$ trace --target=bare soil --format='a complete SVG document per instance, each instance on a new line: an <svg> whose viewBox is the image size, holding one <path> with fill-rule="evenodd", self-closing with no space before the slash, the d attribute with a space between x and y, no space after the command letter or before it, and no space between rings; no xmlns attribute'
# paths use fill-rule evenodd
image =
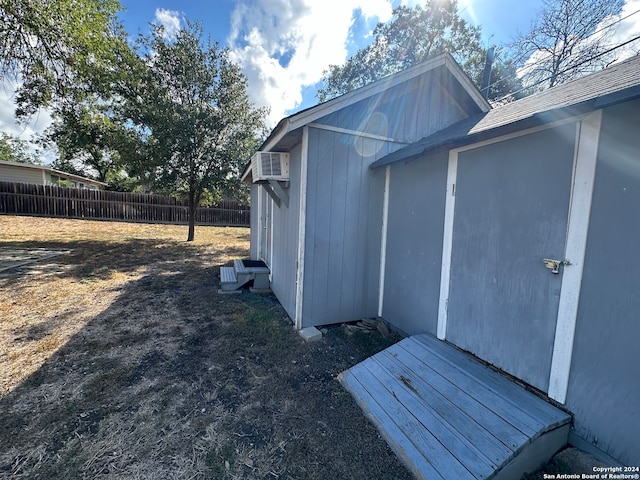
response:
<svg viewBox="0 0 640 480"><path fill-rule="evenodd" d="M66 254L0 272L0 478L61 479L93 478L118 479L409 479L410 475L335 378L339 373L399 339L385 339L377 333L349 332L338 326L329 328L321 342L306 345L294 331L291 321L273 295L218 295L219 266L248 255L249 229L196 227L196 242L185 243L186 227L0 216L0 249L24 249L71 250Z"/></svg>

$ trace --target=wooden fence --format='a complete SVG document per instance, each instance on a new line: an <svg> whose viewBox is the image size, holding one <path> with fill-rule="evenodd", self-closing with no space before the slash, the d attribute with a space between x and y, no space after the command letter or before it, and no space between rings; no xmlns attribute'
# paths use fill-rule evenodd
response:
<svg viewBox="0 0 640 480"><path fill-rule="evenodd" d="M7 214L73 218L148 223L188 224L187 202L165 196L60 187L56 186L0 182L0 214ZM215 207L197 207L195 221L197 225L250 226L250 208L233 200L223 200Z"/></svg>

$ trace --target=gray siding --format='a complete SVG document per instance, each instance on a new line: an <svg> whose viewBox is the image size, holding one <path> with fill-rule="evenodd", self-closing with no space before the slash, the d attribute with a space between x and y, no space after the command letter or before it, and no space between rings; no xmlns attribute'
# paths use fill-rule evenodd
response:
<svg viewBox="0 0 640 480"><path fill-rule="evenodd" d="M383 317L400 330L408 334L428 333L436 335L439 297L448 154L444 152L404 164L396 164L391 167L391 179L390 188Z"/></svg>
<svg viewBox="0 0 640 480"><path fill-rule="evenodd" d="M354 136L310 128L306 219L305 274L303 309L303 326L328 324L354 320L367 316L375 316L377 311L377 280L379 273L382 202L384 183L384 172L369 172L368 165L395 147L383 142L372 141L375 145L369 145L376 154L371 156L363 156L358 151L358 141Z"/></svg>
<svg viewBox="0 0 640 480"><path fill-rule="evenodd" d="M0 181L19 183L25 183L43 185L44 181L42 170L28 167L22 167L7 165L0 165Z"/></svg>
<svg viewBox="0 0 640 480"><path fill-rule="evenodd" d="M272 281L271 288L290 317L294 320L295 314L296 285L299 221L301 158L301 146L299 145L290 152L290 186L288 190L289 202L288 206L281 202L279 208L274 202L272 211L273 219L273 236L271 270ZM266 197L271 201L270 197Z"/></svg>
<svg viewBox="0 0 640 480"><path fill-rule="evenodd" d="M459 99L467 99L463 105L452 96L451 89L457 91L461 87L455 82L449 81L446 89L443 85L443 69L438 69L398 85L370 98L363 100L320 119L319 123L381 135L400 140L415 141L479 111L479 107L469 99L467 95L458 95Z"/></svg>
<svg viewBox="0 0 640 480"><path fill-rule="evenodd" d="M640 101L605 110L604 114L599 148L587 246L567 401L567 405L573 413L576 433L623 463L636 466L640 464L640 376L638 372L638 357L640 333L640 256L637 249L640 244L640 124L639 115Z"/></svg>

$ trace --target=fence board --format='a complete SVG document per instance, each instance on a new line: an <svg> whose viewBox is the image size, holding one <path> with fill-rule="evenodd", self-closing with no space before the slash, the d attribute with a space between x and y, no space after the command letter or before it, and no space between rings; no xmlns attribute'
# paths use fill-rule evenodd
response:
<svg viewBox="0 0 640 480"><path fill-rule="evenodd" d="M0 214L7 214L117 221L149 223L188 224L187 202L166 196L119 192L70 188L56 186L0 182ZM221 200L216 207L200 207L196 208L195 225L238 226L250 226L250 207L233 200Z"/></svg>

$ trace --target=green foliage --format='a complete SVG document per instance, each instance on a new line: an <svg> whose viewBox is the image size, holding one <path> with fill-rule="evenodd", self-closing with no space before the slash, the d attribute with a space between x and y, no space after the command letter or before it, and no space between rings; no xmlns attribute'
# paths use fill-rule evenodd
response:
<svg viewBox="0 0 640 480"><path fill-rule="evenodd" d="M74 103L75 90L84 88L87 74L95 70L101 70L114 65L116 45L120 40L115 16L121 7L117 0L1 0L0 5L0 74L8 78L14 78L19 86L16 93L16 113L19 118L28 117L42 107L50 106L54 103Z"/></svg>
<svg viewBox="0 0 640 480"><path fill-rule="evenodd" d="M161 190L184 195L188 198L190 222L188 240L193 240L194 230L193 222L195 210L206 190L216 195L231 187L234 182L238 182L244 160L256 149L264 123L265 110L253 108L247 93L247 81L237 65L230 61L227 51L208 41L203 41L201 27L196 24L187 24L172 41L165 38L163 27L154 27L150 37L142 38L137 47L144 67L132 63L132 68L138 69L138 74L129 77L140 79L140 83L131 85L124 108L126 117L132 122L146 149L146 155L140 157L135 171Z"/></svg>
<svg viewBox="0 0 640 480"><path fill-rule="evenodd" d="M94 98L90 98L69 108L59 110L53 123L47 131L45 142L57 145L60 162L81 165L79 169L83 175L105 182L118 177L118 173L123 169L122 153L127 154L130 134L128 130L110 110L111 106L108 99L99 102Z"/></svg>
<svg viewBox="0 0 640 480"><path fill-rule="evenodd" d="M331 65L323 77L324 87L318 90L317 96L320 101L324 101L370 83L382 77L410 67L430 57L447 51L451 53L473 80L479 84L482 78L485 56L485 52L480 43L480 28L472 26L458 15L456 0L427 0L424 6L418 5L414 7L401 6L394 9L392 18L389 22L378 24L373 33L373 42L368 46L360 50L342 66Z"/></svg>
<svg viewBox="0 0 640 480"><path fill-rule="evenodd" d="M42 164L41 160L29 148L28 142L6 133L0 131L0 160L14 162L32 164Z"/></svg>

